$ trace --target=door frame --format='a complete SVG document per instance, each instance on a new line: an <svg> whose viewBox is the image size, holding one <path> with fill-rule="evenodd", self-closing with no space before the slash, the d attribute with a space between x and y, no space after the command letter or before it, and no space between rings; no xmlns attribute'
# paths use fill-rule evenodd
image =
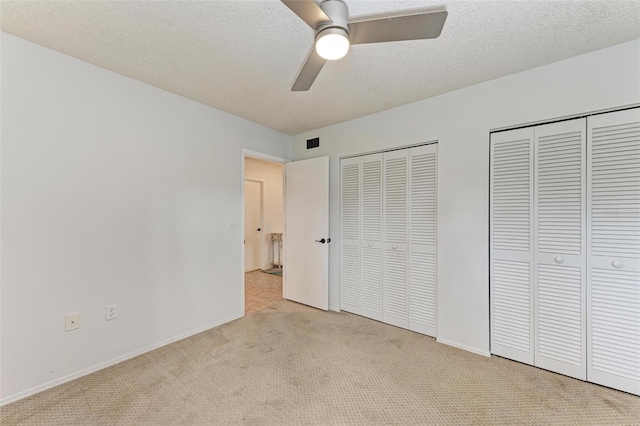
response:
<svg viewBox="0 0 640 426"><path fill-rule="evenodd" d="M258 183L260 187L260 205L259 210L260 220L259 227L260 229L264 228L263 224L264 210L264 181L255 179L250 179L244 178L245 186L247 181L248 182ZM257 249L258 251L259 264L262 263L262 237L259 241ZM244 247L246 253L246 233L244 239L243 237ZM243 231L246 227L243 219ZM244 203L243 212L245 211L246 205ZM243 204L244 202L244 192L243 194ZM244 191L244 185L243 188ZM244 220L244 214L243 217Z"/></svg>
<svg viewBox="0 0 640 426"><path fill-rule="evenodd" d="M264 161L281 164L283 166L282 170L283 176L283 203L286 203L286 197L284 193L284 187L286 175L284 164L293 161L286 158L275 156L257 151L241 148L240 184L241 214L239 224L243 224L240 227L240 243L242 248L241 253L240 274L242 285L242 316L244 316L246 307L244 294L245 288L245 253L244 246L245 234L244 230L245 212L244 192L245 172L245 162L246 158L251 158ZM286 284L286 274L283 273L283 295ZM286 245L283 241L283 253L281 253L281 259L287 258L283 256L286 249ZM286 225L286 214L283 208L284 220ZM282 236L286 239L286 233Z"/></svg>

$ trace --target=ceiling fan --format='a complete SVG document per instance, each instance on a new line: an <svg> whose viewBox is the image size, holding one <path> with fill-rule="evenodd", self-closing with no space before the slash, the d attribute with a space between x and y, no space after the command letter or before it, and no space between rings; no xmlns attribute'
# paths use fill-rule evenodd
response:
<svg viewBox="0 0 640 426"><path fill-rule="evenodd" d="M315 46L311 51L291 90L296 91L308 91L327 60L336 60L345 56L349 49L350 45L385 42L436 38L440 35L447 16L447 11L421 13L353 22L349 22L349 13L347 5L341 0L325 0L318 3L314 0L280 0L315 31Z"/></svg>

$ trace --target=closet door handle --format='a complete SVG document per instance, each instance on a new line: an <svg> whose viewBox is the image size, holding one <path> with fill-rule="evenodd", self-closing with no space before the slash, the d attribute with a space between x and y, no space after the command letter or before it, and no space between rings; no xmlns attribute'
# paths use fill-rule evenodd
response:
<svg viewBox="0 0 640 426"><path fill-rule="evenodd" d="M368 245L368 247L373 247L373 243L369 242Z"/></svg>
<svg viewBox="0 0 640 426"><path fill-rule="evenodd" d="M327 241L323 238L320 240L315 240L315 242L318 242L323 244Z"/></svg>
<svg viewBox="0 0 640 426"><path fill-rule="evenodd" d="M556 258L554 259L556 263L560 264L564 263L564 258L560 256L556 256L558 257L554 257Z"/></svg>
<svg viewBox="0 0 640 426"><path fill-rule="evenodd" d="M623 263L619 261L613 261L612 264L613 267L616 268L621 268L623 265Z"/></svg>
<svg viewBox="0 0 640 426"><path fill-rule="evenodd" d="M397 245L392 245L392 249L395 250L397 249Z"/></svg>

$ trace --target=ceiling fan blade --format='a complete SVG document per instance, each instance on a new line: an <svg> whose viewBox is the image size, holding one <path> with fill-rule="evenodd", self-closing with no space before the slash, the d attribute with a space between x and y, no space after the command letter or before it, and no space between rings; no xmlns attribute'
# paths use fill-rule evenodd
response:
<svg viewBox="0 0 640 426"><path fill-rule="evenodd" d="M331 20L314 0L281 0L284 4L309 25L312 29L316 29L321 22L332 22Z"/></svg>
<svg viewBox="0 0 640 426"><path fill-rule="evenodd" d="M311 51L295 82L292 87L291 91L308 91L326 62L325 59L318 55L314 46Z"/></svg>
<svg viewBox="0 0 640 426"><path fill-rule="evenodd" d="M359 44L424 39L436 38L440 35L447 16L447 11L439 11L371 20L350 23L350 40L351 44Z"/></svg>

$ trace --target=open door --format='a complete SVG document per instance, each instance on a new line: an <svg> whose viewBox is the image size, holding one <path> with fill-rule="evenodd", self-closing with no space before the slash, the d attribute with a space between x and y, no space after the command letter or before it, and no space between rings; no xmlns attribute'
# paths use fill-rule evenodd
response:
<svg viewBox="0 0 640 426"><path fill-rule="evenodd" d="M288 163L285 166L285 220L284 245L285 253L283 297L286 299L324 310L328 310L328 247L330 242L329 229L329 157L321 157Z"/></svg>

